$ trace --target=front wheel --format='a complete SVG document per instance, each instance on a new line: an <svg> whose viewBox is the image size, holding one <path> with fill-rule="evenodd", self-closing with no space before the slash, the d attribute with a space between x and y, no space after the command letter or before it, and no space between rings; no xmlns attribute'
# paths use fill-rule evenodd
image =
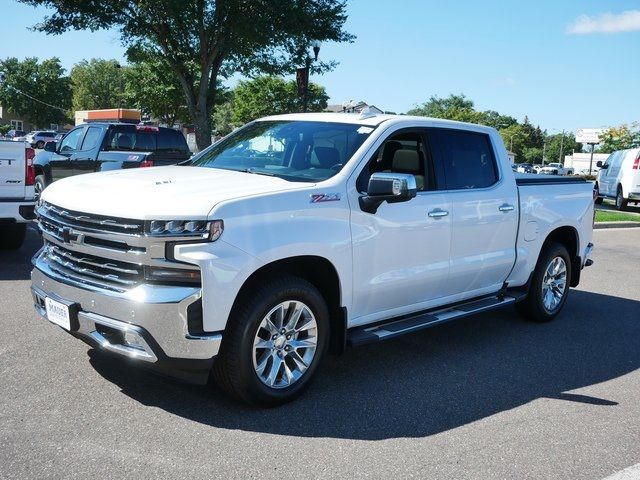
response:
<svg viewBox="0 0 640 480"><path fill-rule="evenodd" d="M554 319L562 309L568 297L571 275L571 263L568 251L564 245L553 242L545 245L537 263L527 295L524 300L517 304L518 311L528 319L537 322L548 322Z"/></svg>
<svg viewBox="0 0 640 480"><path fill-rule="evenodd" d="M326 303L319 291L307 281L298 277L288 276L265 285L259 285L243 296L242 303L232 315L224 335L220 352L214 363L213 373L217 382L227 393L250 404L274 406L288 402L299 396L308 386L327 348L329 329L329 315Z"/></svg>

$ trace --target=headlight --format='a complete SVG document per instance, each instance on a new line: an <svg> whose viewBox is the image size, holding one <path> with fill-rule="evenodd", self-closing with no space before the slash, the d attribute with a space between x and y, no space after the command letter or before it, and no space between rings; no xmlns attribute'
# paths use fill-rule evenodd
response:
<svg viewBox="0 0 640 480"><path fill-rule="evenodd" d="M220 237L223 231L224 225L222 220L215 220L211 221L203 220L155 220L148 223L146 230L149 236L172 237L191 237L200 238L215 241Z"/></svg>

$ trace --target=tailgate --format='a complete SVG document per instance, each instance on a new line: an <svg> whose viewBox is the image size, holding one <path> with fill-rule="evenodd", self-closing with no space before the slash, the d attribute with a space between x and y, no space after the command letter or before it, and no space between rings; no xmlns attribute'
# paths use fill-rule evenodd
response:
<svg viewBox="0 0 640 480"><path fill-rule="evenodd" d="M0 140L0 199L9 199L14 198L25 199L25 154L26 144L23 142L19 142Z"/></svg>

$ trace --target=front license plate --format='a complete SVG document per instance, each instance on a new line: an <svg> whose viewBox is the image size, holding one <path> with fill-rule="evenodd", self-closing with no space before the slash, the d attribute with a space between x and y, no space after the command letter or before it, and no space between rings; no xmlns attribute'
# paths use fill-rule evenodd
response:
<svg viewBox="0 0 640 480"><path fill-rule="evenodd" d="M70 313L69 306L51 299L47 297L45 300L45 304L47 316L48 320L62 327L67 330L71 330L71 318Z"/></svg>

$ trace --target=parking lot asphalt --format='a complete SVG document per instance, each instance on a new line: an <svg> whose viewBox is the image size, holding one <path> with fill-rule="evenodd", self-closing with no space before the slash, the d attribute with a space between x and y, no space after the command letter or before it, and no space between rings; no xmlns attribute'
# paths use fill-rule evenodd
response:
<svg viewBox="0 0 640 480"><path fill-rule="evenodd" d="M315 478L435 478L439 479L546 478L601 479L640 462L640 230L595 231L595 265L584 271L581 286L572 291L564 311L553 323L541 325L524 322L513 309L477 316L383 343L348 350L342 357L329 357L309 391L296 402L276 409L253 409L233 402L215 388L193 387L152 375L90 348L34 314L29 291L29 259L39 246L40 239L30 229L27 244L16 254L0 253L0 478Z"/></svg>

